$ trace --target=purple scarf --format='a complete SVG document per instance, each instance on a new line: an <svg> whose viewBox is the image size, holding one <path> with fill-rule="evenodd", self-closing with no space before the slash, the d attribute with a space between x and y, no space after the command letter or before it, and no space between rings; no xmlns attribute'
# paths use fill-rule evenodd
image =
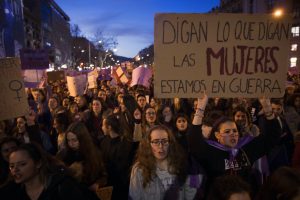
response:
<svg viewBox="0 0 300 200"><path fill-rule="evenodd" d="M255 138L253 137L248 135L246 136L242 136L244 137L240 138L237 144L234 148L228 147L227 147L223 145L218 142L211 140L206 140L206 141L209 145L214 147L220 150L229 152L231 161L235 158L239 151L239 149L249 142Z"/></svg>

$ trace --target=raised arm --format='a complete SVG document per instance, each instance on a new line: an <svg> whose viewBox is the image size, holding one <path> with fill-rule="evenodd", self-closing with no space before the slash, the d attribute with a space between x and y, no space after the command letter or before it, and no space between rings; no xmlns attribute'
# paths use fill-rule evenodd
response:
<svg viewBox="0 0 300 200"><path fill-rule="evenodd" d="M194 117L192 123L194 125L200 125L202 124L202 120L204 116L204 112L208 101L208 98L206 94L202 94L204 95L200 98L198 98L196 111L194 115Z"/></svg>

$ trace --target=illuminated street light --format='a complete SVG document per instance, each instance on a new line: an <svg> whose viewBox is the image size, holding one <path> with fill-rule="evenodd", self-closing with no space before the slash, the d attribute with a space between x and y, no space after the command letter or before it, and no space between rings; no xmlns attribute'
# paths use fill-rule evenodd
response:
<svg viewBox="0 0 300 200"><path fill-rule="evenodd" d="M277 17L281 17L283 14L283 10L281 9L276 9L273 13L274 16Z"/></svg>
<svg viewBox="0 0 300 200"><path fill-rule="evenodd" d="M82 53L86 52L84 51L86 50L81 50Z"/></svg>

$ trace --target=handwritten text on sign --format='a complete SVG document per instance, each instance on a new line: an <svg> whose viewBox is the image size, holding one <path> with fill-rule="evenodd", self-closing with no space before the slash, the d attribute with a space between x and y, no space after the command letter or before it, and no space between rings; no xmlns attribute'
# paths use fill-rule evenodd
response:
<svg viewBox="0 0 300 200"><path fill-rule="evenodd" d="M162 98L173 97L199 97L200 92L205 90L210 97L259 97L263 95L271 97L283 97L288 63L289 40L291 25L287 19L281 18L275 18L270 15L223 14L156 14L155 19L155 72L154 77L155 91L155 95Z"/></svg>

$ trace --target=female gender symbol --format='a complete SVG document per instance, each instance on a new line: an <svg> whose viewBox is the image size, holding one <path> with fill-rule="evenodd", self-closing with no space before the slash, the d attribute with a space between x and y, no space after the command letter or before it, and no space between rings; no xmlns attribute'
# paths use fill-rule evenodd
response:
<svg viewBox="0 0 300 200"><path fill-rule="evenodd" d="M16 97L18 100L19 102L22 97L19 95L19 91L20 91L22 87L22 83L20 81L16 80L13 80L9 82L9 88L14 91L16 91L17 95L17 97Z"/></svg>

